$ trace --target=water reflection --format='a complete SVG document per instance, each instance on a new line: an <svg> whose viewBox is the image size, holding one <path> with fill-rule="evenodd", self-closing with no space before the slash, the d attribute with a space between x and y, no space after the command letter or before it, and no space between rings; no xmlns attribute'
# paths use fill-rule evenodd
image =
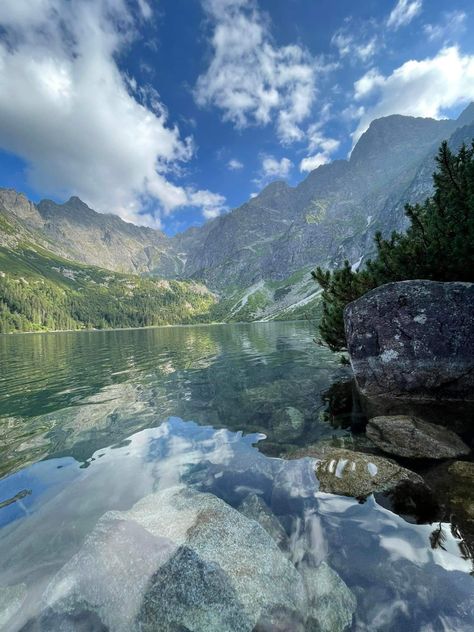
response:
<svg viewBox="0 0 474 632"><path fill-rule="evenodd" d="M392 511L400 499L370 496L365 502L319 492L312 459L281 460L268 455L296 451L303 445L354 440L350 432L362 430L365 416L347 375L331 354L311 344L312 329L304 324L264 324L0 338L1 393L0 402L1 461L0 500L0 629L13 630L190 630L202 632L245 630L361 630L470 630L474 627L471 560L459 527L444 515L428 514L421 525Z"/></svg>
<svg viewBox="0 0 474 632"><path fill-rule="evenodd" d="M263 574L265 564L275 565L293 581L278 584L279 598L252 579L251 589L259 596L251 610L243 590L231 573L227 590L220 585L219 604L229 617L243 598L242 612L251 619L247 627L198 627L194 629L250 629L267 613L262 604L298 603L285 611L297 630L311 615L311 605L290 586L316 569L339 596L333 598L332 607L338 606L341 621L351 613L357 597L356 629L397 630L408 620L413 630L444 620L457 630L468 630L473 622L467 605L472 597L472 587L464 581L470 564L458 554L458 540L444 524L443 546L431 549L432 526L410 524L370 499L362 505L355 500L319 493L310 460L283 461L265 457L252 445L261 438L171 418L158 427L134 434L126 446L106 448L94 454L86 470L68 456L36 463L2 481L2 494L27 485L32 494L2 509L3 526L0 547L0 584L23 595L8 629L59 629L59 622L71 630L80 621L90 624L92 620L115 629L134 630L139 621L158 621L164 603L152 597L160 593L157 587L166 582L169 603L179 603L181 572L202 573L211 562L219 564L228 579L231 568L246 555L245 550L233 550L231 542L221 543L230 524L239 543L245 534L245 546L258 560ZM258 518L263 506L268 511L266 529L276 544L260 532L254 533L240 514ZM183 624L185 614L177 609L165 612L171 624ZM207 504L208 493L226 502L229 509ZM182 489L193 490L189 503L181 497ZM201 606L209 609L209 593L205 594ZM316 596L314 601L322 607L325 601ZM215 538L215 528L220 529L221 537ZM199 557L189 559L190 551ZM217 590L213 583L207 590ZM198 503L204 503L200 514Z"/></svg>
<svg viewBox="0 0 474 632"><path fill-rule="evenodd" d="M155 330L12 337L0 337L1 374L0 423L1 475L43 458L68 454L84 462L99 448L121 440L140 429L155 426L171 414L219 427L262 432L268 436L267 449L282 452L286 447L345 433L320 422L326 405L320 394L343 372L334 356L311 343L311 330L307 325L285 324L275 326L270 324L232 326L164 328Z"/></svg>

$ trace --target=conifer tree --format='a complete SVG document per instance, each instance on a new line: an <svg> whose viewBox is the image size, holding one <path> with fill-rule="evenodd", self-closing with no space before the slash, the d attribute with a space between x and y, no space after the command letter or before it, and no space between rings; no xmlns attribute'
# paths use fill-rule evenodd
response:
<svg viewBox="0 0 474 632"><path fill-rule="evenodd" d="M346 341L344 332L343 311L345 306L371 289L389 282L413 279L427 279L439 281L474 281L474 141L470 149L463 145L456 155L451 151L447 143L443 142L436 157L437 169L433 176L434 194L422 204L406 205L405 212L410 224L405 234L393 232L390 238L385 240L380 232L375 235L376 257L368 261L365 269L353 271L347 260L343 268L332 272L317 268L312 275L323 289L323 314L319 329L323 342L334 351L345 350Z"/></svg>

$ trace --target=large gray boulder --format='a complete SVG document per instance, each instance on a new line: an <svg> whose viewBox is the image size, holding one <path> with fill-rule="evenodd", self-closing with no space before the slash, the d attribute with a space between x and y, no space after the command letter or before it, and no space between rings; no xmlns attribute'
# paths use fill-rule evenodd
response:
<svg viewBox="0 0 474 632"><path fill-rule="evenodd" d="M146 496L127 511L109 511L101 518L78 552L51 580L40 600L38 614L28 619L23 631L100 632L276 632L343 632L351 623L356 604L353 594L336 572L323 562L300 560L296 567L290 556L281 551L266 529L275 532L275 524L270 519L271 511L262 499L251 497L240 507L255 518L247 517L214 495L179 486ZM24 595L20 592L15 608L19 608ZM8 593L9 601L16 599L16 594ZM8 618L12 613L8 611L2 614Z"/></svg>
<svg viewBox="0 0 474 632"><path fill-rule="evenodd" d="M474 400L474 284L453 282L445 283L421 280L415 280L387 284L373 290L346 306L344 316L347 345L359 389L368 396L379 396L422 399Z"/></svg>
<svg viewBox="0 0 474 632"><path fill-rule="evenodd" d="M373 443L384 452L401 457L412 458L447 459L469 454L470 449L454 432L442 426L436 425L415 417L404 415L394 415L392 416L381 416L370 419L366 429L366 434Z"/></svg>
<svg viewBox="0 0 474 632"><path fill-rule="evenodd" d="M172 632L183 630L191 632L251 632L258 623L262 628L277 615L290 623L281 630L302 630L309 615L309 603L302 576L269 535L255 520L248 518L213 495L178 486L146 496L127 512L109 512L103 516L79 552L67 563L50 584L44 596L45 608L36 621L29 623L37 630L59 629L72 632L81 620L90 629L130 632L134 630Z"/></svg>

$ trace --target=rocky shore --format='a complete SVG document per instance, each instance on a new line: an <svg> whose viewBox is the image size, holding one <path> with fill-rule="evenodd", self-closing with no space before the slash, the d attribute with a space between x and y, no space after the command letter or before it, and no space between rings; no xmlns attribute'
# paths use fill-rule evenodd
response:
<svg viewBox="0 0 474 632"><path fill-rule="evenodd" d="M473 458L474 433L474 283L437 283L429 281L406 281L386 285L371 291L346 307L344 316L348 350L356 384L344 382L334 391L349 411L354 409L353 393L358 393L358 406L365 417L361 432L360 413L352 441L321 442L291 452L292 457L312 456L321 491L359 498L362 502L372 493L381 502L409 520L430 523L446 521L458 532L467 557L474 558L474 466ZM337 409L337 400L331 406Z"/></svg>

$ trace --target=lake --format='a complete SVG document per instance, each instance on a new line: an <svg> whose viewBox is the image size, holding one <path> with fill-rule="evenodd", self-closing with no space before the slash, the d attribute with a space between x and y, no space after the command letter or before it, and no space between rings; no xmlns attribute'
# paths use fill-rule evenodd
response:
<svg viewBox="0 0 474 632"><path fill-rule="evenodd" d="M449 523L423 524L397 514L372 496L365 501L320 492L311 458L291 458L306 444L363 445L363 417L346 369L340 365L338 357L313 343L316 328L309 323L261 323L116 331L0 336L0 630L153 630L179 632L266 630L466 631L474 629L472 560L465 553L460 536ZM433 532L442 533L441 546L434 546Z"/></svg>

